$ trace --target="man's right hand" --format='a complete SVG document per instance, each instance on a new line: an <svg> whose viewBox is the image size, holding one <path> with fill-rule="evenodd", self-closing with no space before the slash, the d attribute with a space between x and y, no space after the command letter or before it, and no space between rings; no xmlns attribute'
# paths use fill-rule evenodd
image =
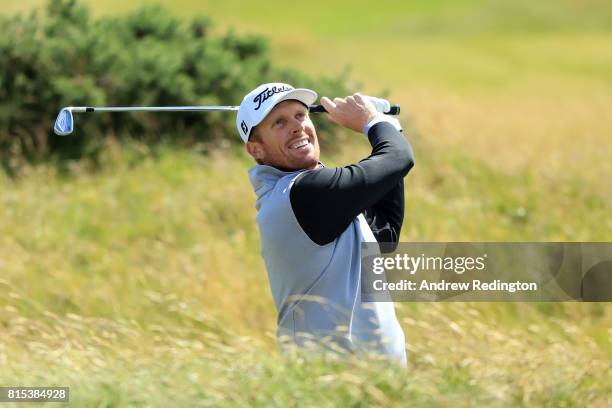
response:
<svg viewBox="0 0 612 408"><path fill-rule="evenodd" d="M334 98L333 101L326 97L321 97L321 103L327 111L329 119L335 123L360 133L362 132L366 124L380 114L372 103L359 93L355 93L354 95L343 98Z"/></svg>

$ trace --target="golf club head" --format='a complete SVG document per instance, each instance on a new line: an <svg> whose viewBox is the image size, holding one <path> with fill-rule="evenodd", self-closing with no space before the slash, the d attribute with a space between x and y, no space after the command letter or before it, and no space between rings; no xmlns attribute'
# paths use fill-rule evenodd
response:
<svg viewBox="0 0 612 408"><path fill-rule="evenodd" d="M73 115L71 109L67 108L63 108L59 113L55 122L54 128L54 132L58 135L62 136L72 134L74 125L73 120Z"/></svg>

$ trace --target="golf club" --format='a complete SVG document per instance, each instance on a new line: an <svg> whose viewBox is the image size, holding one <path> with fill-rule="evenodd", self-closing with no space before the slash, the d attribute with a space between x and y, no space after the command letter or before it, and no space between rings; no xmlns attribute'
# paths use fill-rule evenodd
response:
<svg viewBox="0 0 612 408"><path fill-rule="evenodd" d="M64 136L72 133L74 129L74 125L73 112L77 113L100 112L131 112L135 111L152 112L178 112L201 111L237 111L239 106L173 106L171 107L65 107L60 110L54 125L54 132L58 135ZM391 105L387 100L376 98L370 98L378 110L385 114L392 115L398 115L400 112L400 105ZM318 113L326 112L325 108L321 105L310 105L309 112Z"/></svg>

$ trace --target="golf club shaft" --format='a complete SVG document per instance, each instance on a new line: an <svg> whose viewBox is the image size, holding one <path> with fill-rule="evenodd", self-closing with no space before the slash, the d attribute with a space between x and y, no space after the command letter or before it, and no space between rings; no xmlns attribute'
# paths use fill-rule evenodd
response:
<svg viewBox="0 0 612 408"><path fill-rule="evenodd" d="M234 111L238 110L238 106L175 106L173 107L69 107L68 109L74 112L122 112L137 111L152 112L167 111L171 112L192 111Z"/></svg>
<svg viewBox="0 0 612 408"><path fill-rule="evenodd" d="M162 112L166 111L171 112L206 111L237 111L239 107L237 106L173 106L169 107L69 107L68 109L73 112L128 112L132 111L155 112ZM327 112L323 106L324 105L311 105L308 111L315 113L322 113ZM391 105L389 111L384 114L396 115L401 111L399 105Z"/></svg>

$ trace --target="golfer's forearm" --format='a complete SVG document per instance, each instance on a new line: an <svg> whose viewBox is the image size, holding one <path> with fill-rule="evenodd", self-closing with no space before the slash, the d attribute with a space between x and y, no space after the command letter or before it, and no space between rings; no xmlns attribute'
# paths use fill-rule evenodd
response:
<svg viewBox="0 0 612 408"><path fill-rule="evenodd" d="M386 195L373 206L365 210L364 215L377 241L381 243L393 244L380 247L383 252L390 252L396 249L398 243L404 215L404 187L403 180L400 180Z"/></svg>
<svg viewBox="0 0 612 408"><path fill-rule="evenodd" d="M314 242L321 245L331 242L340 235L357 215L373 207L402 180L414 164L412 150L406 138L390 124L385 122L374 125L370 130L368 136L373 149L371 155L356 164L344 167L318 169L305 172L295 182L290 193L292 208L301 227ZM379 220L383 224L383 215ZM391 217L396 221L398 217Z"/></svg>

